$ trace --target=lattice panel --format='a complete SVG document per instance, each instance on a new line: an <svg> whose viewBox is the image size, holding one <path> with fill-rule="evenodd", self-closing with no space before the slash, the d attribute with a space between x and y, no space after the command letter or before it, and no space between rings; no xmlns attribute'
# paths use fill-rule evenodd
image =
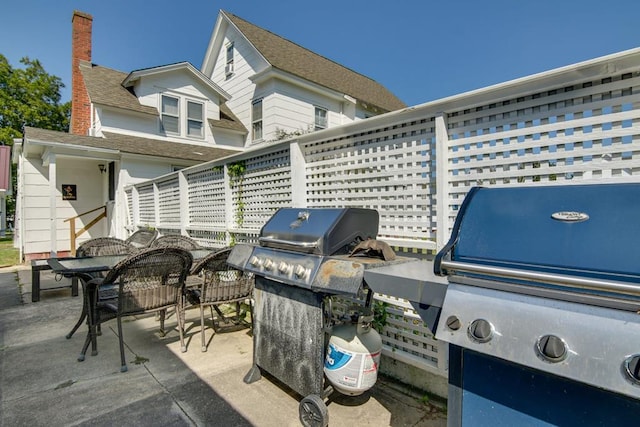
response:
<svg viewBox="0 0 640 427"><path fill-rule="evenodd" d="M219 227L226 227L226 211L224 170L223 166L215 166L208 165L194 170L190 170L185 174L188 185L188 205L189 225L194 226Z"/></svg>
<svg viewBox="0 0 640 427"><path fill-rule="evenodd" d="M139 220L141 225L147 225L151 226L156 224L155 211L154 188L153 182L146 184L142 184L138 186L139 210Z"/></svg>
<svg viewBox="0 0 640 427"><path fill-rule="evenodd" d="M127 211L127 215L126 215L128 223L127 225L130 226L135 226L134 218L133 213L134 215L133 202L133 188L129 188L125 190L126 205Z"/></svg>
<svg viewBox="0 0 640 427"><path fill-rule="evenodd" d="M159 223L163 226L167 226L171 224L180 225L180 190L178 177L175 175L169 179L157 182L159 205Z"/></svg>
<svg viewBox="0 0 640 427"><path fill-rule="evenodd" d="M451 223L460 204L469 189L473 186L580 183L591 180L637 176L640 171L640 112L637 108L640 103L640 78L629 73L607 78L560 87L455 112L448 115L449 149L448 155L449 165L447 173L451 189L449 197Z"/></svg>
<svg viewBox="0 0 640 427"><path fill-rule="evenodd" d="M385 324L380 333L383 345L389 347L394 352L402 352L411 356L422 365L438 369L438 344L433 335L415 311L407 301L375 293L374 300L384 304L387 315ZM349 313L352 305L364 306L364 301L352 298L333 296L332 301L332 314L334 318L339 318Z"/></svg>
<svg viewBox="0 0 640 427"><path fill-rule="evenodd" d="M202 246L209 248L222 248L228 246L227 239L227 234L226 230L220 230L216 231L212 230L204 230L197 229L193 230L188 230L188 235Z"/></svg>
<svg viewBox="0 0 640 427"><path fill-rule="evenodd" d="M413 247L432 247L435 212L431 208L435 205L434 170L435 137L433 117L386 128L382 128L338 139L304 144L302 148L307 165L308 195L308 207L360 207L377 209L380 215L379 238L398 246L409 244Z"/></svg>
<svg viewBox="0 0 640 427"><path fill-rule="evenodd" d="M244 160L245 172L242 179L238 181L232 181L232 201L233 211L236 216L233 221L236 228L259 230L278 208L291 206L292 202L291 195L291 170L289 149L272 152Z"/></svg>

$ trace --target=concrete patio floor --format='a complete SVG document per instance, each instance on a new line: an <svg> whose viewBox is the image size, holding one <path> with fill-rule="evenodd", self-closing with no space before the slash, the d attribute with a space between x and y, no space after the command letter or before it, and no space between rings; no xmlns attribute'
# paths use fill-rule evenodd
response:
<svg viewBox="0 0 640 427"><path fill-rule="evenodd" d="M121 374L115 321L103 326L103 334L98 339L98 354L78 363L77 358L86 334L84 325L70 340L65 338L81 311L82 296L72 298L70 289L43 291L39 302L31 303L31 267L18 266L0 269L0 426L136 425L171 426L300 426L298 411L299 396L266 377L252 384L245 384L242 379L252 366L252 340L249 328L222 330L213 335L211 327L207 329L208 352L200 352L199 310L187 310L186 340L189 351L181 353L175 317L169 316L166 322L169 333L163 338L158 332L158 323L153 315L132 317L123 324L129 371ZM380 377L375 387L361 396L347 397L334 393L328 398L329 425L394 426L446 426L446 410L443 405L427 402L421 395L386 377ZM43 271L40 287L46 289L56 282L53 273Z"/></svg>

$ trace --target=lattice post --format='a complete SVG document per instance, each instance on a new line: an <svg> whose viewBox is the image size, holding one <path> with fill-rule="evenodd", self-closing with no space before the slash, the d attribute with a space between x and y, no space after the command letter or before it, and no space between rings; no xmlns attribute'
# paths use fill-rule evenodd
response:
<svg viewBox="0 0 640 427"><path fill-rule="evenodd" d="M307 207L307 190L306 167L306 161L300 145L298 141L290 143L291 182L291 187L292 207Z"/></svg>
<svg viewBox="0 0 640 427"><path fill-rule="evenodd" d="M189 184L186 176L183 171L179 171L178 174L179 196L180 198L180 233L183 235L188 235L187 228L189 225Z"/></svg>
<svg viewBox="0 0 640 427"><path fill-rule="evenodd" d="M449 159L449 143L446 118L444 113L440 113L435 116L436 161L436 239L437 249L439 250L446 244L449 234L449 223L448 218L449 206L448 202L449 198L449 189L450 187L448 165Z"/></svg>

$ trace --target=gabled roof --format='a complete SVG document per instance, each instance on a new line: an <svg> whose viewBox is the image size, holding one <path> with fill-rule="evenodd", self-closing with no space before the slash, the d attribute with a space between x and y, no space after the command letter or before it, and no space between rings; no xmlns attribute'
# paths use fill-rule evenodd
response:
<svg viewBox="0 0 640 427"><path fill-rule="evenodd" d="M219 86L212 81L201 72L188 62L182 62L132 71L121 83L123 87L132 87L137 80L143 77L161 74L176 71L183 70L189 72L197 79L219 95L225 100L230 99L230 95L227 93Z"/></svg>
<svg viewBox="0 0 640 427"><path fill-rule="evenodd" d="M220 120L208 119L209 125L213 128L218 128L235 131L244 134L248 134L248 130L242 123L233 113L225 103L220 105Z"/></svg>
<svg viewBox="0 0 640 427"><path fill-rule="evenodd" d="M296 44L269 31L252 24L235 15L225 11L220 11L247 39L272 66L276 68L333 90L346 94L366 104L374 105L386 111L393 111L407 107L404 103L382 85L367 77L326 58Z"/></svg>
<svg viewBox="0 0 640 427"><path fill-rule="evenodd" d="M94 104L124 109L130 111L158 116L159 114L157 108L141 105L138 100L135 94L123 86L122 83L128 74L122 72L89 63L85 61L81 61L80 68L90 100Z"/></svg>
<svg viewBox="0 0 640 427"><path fill-rule="evenodd" d="M79 147L87 147L119 151L121 153L144 155L202 162L211 161L239 152L234 150L173 142L147 138L104 132L105 138L77 135L61 132L29 127L25 127L24 132L25 141L62 144Z"/></svg>

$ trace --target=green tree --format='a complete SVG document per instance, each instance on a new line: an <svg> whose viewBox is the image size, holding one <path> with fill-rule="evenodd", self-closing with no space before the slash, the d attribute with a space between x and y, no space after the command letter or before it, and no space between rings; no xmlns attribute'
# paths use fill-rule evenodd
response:
<svg viewBox="0 0 640 427"><path fill-rule="evenodd" d="M61 104L61 96L60 92L64 85L59 77L48 74L38 60L30 60L27 56L21 59L22 68L13 68L4 55L0 54L0 143L4 145L13 145L13 138L22 138L24 126L61 131L68 131L70 116L70 102ZM7 197L7 214L12 215L15 209L16 179L16 171L12 170L14 197Z"/></svg>

